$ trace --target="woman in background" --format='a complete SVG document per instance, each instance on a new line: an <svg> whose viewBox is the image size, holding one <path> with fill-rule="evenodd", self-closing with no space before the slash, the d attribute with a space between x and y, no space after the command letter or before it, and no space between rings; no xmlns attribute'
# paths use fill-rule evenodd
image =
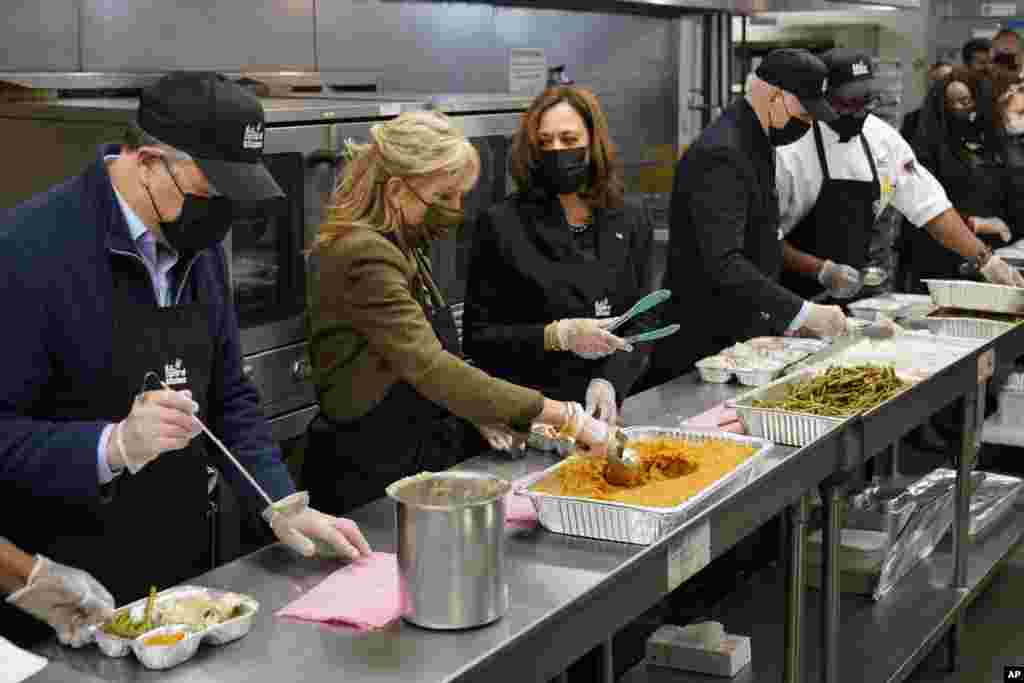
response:
<svg viewBox="0 0 1024 683"><path fill-rule="evenodd" d="M466 355L483 370L561 400L584 400L589 412L614 425L619 405L646 368L648 352L643 346L632 350L602 343L616 318L643 296L657 288L651 277L652 230L642 210L624 204L622 172L603 109L592 92L576 86L557 86L543 92L524 115L511 147L511 172L517 191L510 198L483 213L475 226L463 322ZM656 327L656 316L650 312L634 319L621 328L622 335Z"/></svg>

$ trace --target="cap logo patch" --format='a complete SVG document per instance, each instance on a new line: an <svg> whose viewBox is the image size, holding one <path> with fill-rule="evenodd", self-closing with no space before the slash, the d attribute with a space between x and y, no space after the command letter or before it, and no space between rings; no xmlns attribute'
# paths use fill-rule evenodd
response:
<svg viewBox="0 0 1024 683"><path fill-rule="evenodd" d="M858 61L852 65L852 72L853 76L858 77L868 75L870 74L870 70L868 66L864 63L862 61Z"/></svg>
<svg viewBox="0 0 1024 683"><path fill-rule="evenodd" d="M262 150L264 145L264 135L263 126L260 122L246 125L243 140L243 149L253 149Z"/></svg>

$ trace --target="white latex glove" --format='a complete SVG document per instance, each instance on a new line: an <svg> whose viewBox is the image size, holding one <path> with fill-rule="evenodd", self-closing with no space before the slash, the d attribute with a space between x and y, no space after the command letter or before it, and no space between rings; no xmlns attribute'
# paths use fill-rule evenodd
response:
<svg viewBox="0 0 1024 683"><path fill-rule="evenodd" d="M997 217L970 217L966 220L968 225L976 234L982 234L997 235L1002 239L1004 243L1008 243L1012 237L1011 231L1006 223L1001 219Z"/></svg>
<svg viewBox="0 0 1024 683"><path fill-rule="evenodd" d="M827 306L813 303L809 303L810 309L807 319L804 323L804 327L817 337L837 337L846 333L847 327L846 317L839 306L831 305Z"/></svg>
<svg viewBox="0 0 1024 683"><path fill-rule="evenodd" d="M607 328L614 324L616 317L606 319L566 319L557 321L556 329L560 347L586 359L595 359L604 357L620 350L632 351L632 347L621 338L607 331Z"/></svg>
<svg viewBox="0 0 1024 683"><path fill-rule="evenodd" d="M993 376L995 369L995 364L996 358L994 349L991 349L978 356L978 383L983 384L989 381Z"/></svg>
<svg viewBox="0 0 1024 683"><path fill-rule="evenodd" d="M509 452L516 450L522 450L525 446L527 435L518 433L506 426L502 425L482 425L474 423L474 425L488 443L491 448L495 450Z"/></svg>
<svg viewBox="0 0 1024 683"><path fill-rule="evenodd" d="M594 416L610 425L615 425L617 420L617 413L616 392L614 386L607 380L595 377L589 384L585 395L586 411L589 415Z"/></svg>
<svg viewBox="0 0 1024 683"><path fill-rule="evenodd" d="M86 572L54 562L38 554L26 586L8 596L6 601L51 626L55 631L61 643L78 648L92 640L92 626L100 624L112 617L115 601L107 589Z"/></svg>
<svg viewBox="0 0 1024 683"><path fill-rule="evenodd" d="M828 290L829 295L837 299L847 299L856 296L862 288L860 273L851 266L844 264L837 264L830 260L826 260L818 276L819 283Z"/></svg>
<svg viewBox="0 0 1024 683"><path fill-rule="evenodd" d="M606 450L611 436L616 428L587 414L579 403L572 402L565 404L566 411L562 427L562 431L580 443L590 447L591 451L597 454L603 454Z"/></svg>
<svg viewBox="0 0 1024 683"><path fill-rule="evenodd" d="M136 473L163 453L183 449L201 432L201 428L193 416L198 411L198 405L192 399L190 391L154 390L137 395L130 414L112 429L107 444L107 459L113 470L126 466L131 473Z"/></svg>
<svg viewBox="0 0 1024 683"><path fill-rule="evenodd" d="M981 269L981 273L987 281L996 284L1018 287L1024 287L1024 278L1016 269L1009 266L1000 256L992 254L985 266Z"/></svg>
<svg viewBox="0 0 1024 683"><path fill-rule="evenodd" d="M301 555L311 557L316 554L325 557L336 556L352 560L368 556L371 551L369 546L357 525L349 519L330 516L309 507L309 496L307 491L294 493L266 508L262 515L274 532L277 538Z"/></svg>

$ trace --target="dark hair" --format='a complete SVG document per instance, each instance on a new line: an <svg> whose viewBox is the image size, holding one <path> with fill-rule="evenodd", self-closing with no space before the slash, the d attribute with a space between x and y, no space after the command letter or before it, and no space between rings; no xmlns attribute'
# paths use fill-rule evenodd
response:
<svg viewBox="0 0 1024 683"><path fill-rule="evenodd" d="M1021 39L1020 34L1016 31L1012 29L1008 28L1003 28L998 31L992 40L993 42L1000 39L1004 37L1011 36L1019 43Z"/></svg>
<svg viewBox="0 0 1024 683"><path fill-rule="evenodd" d="M928 69L929 72L942 68L946 68L947 67L951 68L954 66L952 62L945 60L938 60L930 65Z"/></svg>
<svg viewBox="0 0 1024 683"><path fill-rule="evenodd" d="M511 153L511 174L519 193L524 196L537 194L530 173L541 157L538 133L541 118L549 109L563 102L568 104L583 118L590 137L590 155L591 177L590 187L581 194L596 208L622 208L624 201L624 182L616 148L610 139L607 118L596 97L590 90L576 86L555 86L547 89L533 101L530 107L522 116L520 126L513 139Z"/></svg>
<svg viewBox="0 0 1024 683"><path fill-rule="evenodd" d="M984 38L978 38L971 40L964 44L961 51L962 60L965 65L970 65L973 61L975 54L992 50L992 41Z"/></svg>

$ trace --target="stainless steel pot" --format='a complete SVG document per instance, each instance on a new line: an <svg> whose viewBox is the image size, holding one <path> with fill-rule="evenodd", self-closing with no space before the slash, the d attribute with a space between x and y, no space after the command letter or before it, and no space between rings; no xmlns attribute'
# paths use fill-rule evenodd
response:
<svg viewBox="0 0 1024 683"><path fill-rule="evenodd" d="M483 625L501 618L509 608L508 588L504 565L505 496L512 486L507 481L484 473L456 471L437 473L427 473L406 478L390 485L386 493L396 501L396 524L400 586L406 601L406 619L414 624L431 629L461 629Z"/></svg>

